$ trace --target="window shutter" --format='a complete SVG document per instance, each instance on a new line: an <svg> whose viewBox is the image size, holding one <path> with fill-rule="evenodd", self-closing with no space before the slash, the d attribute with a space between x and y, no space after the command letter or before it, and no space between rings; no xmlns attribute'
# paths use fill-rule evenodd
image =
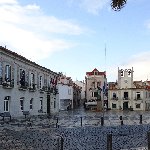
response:
<svg viewBox="0 0 150 150"><path fill-rule="evenodd" d="M2 68L2 62L0 62L0 77L4 76L3 75Z"/></svg>
<svg viewBox="0 0 150 150"><path fill-rule="evenodd" d="M29 86L29 72L30 71L26 70L26 75L25 80Z"/></svg>
<svg viewBox="0 0 150 150"><path fill-rule="evenodd" d="M38 74L37 72L37 88L39 88L40 76L39 72Z"/></svg>

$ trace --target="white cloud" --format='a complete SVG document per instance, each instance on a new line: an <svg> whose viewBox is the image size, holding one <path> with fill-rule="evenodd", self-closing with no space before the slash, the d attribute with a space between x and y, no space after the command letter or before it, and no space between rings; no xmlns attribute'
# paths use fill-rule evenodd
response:
<svg viewBox="0 0 150 150"><path fill-rule="evenodd" d="M110 73L106 75L112 77L109 81L112 79L117 79L118 77L118 67L121 69L131 69L133 66L134 74L133 73L134 80L140 81L140 80L144 81L148 79L150 80L150 68L149 70L150 62L150 52L143 52L141 53L140 53L131 57L127 62L122 64L118 64L118 66L115 65L116 66L112 66L108 69L108 73Z"/></svg>
<svg viewBox="0 0 150 150"><path fill-rule="evenodd" d="M3 4L17 4L17 1L15 0L0 0L0 5Z"/></svg>
<svg viewBox="0 0 150 150"><path fill-rule="evenodd" d="M56 51L70 48L75 45L74 44L58 38L53 38L52 35L57 34L57 37L59 37L59 34L68 35L78 35L83 33L83 31L80 27L80 26L70 21L66 20L61 20L53 16L48 16L44 14L41 10L40 6L33 4L22 6L16 1L18 0L5 0L0 2L0 38L1 44L5 45L6 44L8 49L10 49L14 50L20 54L26 56L24 57L30 58L34 61L35 60L43 59L47 57L52 53Z"/></svg>
<svg viewBox="0 0 150 150"><path fill-rule="evenodd" d="M75 5L77 5L82 9L86 10L87 12L95 15L99 14L100 11L105 7L108 2L111 2L108 0L68 0L68 4L69 6L77 4Z"/></svg>
<svg viewBox="0 0 150 150"><path fill-rule="evenodd" d="M81 4L81 8L82 7L88 11L90 13L94 14L98 14L100 11L100 9L101 11L108 2L108 0L83 0Z"/></svg>

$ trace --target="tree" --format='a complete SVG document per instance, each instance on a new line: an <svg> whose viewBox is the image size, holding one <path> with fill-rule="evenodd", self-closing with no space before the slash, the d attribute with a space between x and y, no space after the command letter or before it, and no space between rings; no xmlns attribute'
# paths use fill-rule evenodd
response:
<svg viewBox="0 0 150 150"><path fill-rule="evenodd" d="M119 11L124 7L127 2L127 0L111 0L111 6L114 11Z"/></svg>

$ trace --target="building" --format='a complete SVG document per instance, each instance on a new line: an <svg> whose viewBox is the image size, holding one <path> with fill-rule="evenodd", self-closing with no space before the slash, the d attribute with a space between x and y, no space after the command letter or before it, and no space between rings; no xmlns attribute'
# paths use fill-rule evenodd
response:
<svg viewBox="0 0 150 150"><path fill-rule="evenodd" d="M81 100L85 100L85 83L83 79L83 81L79 81L77 80L73 82L80 87L81 87Z"/></svg>
<svg viewBox="0 0 150 150"><path fill-rule="evenodd" d="M80 106L81 100L81 93L82 87L78 86L77 84L73 83L73 102L74 108L76 108Z"/></svg>
<svg viewBox="0 0 150 150"><path fill-rule="evenodd" d="M49 114L58 112L59 108L58 107L57 94L58 96L57 83L57 78L58 74L29 60L24 57L1 46L0 47L0 113L6 112L10 112L11 116L18 117L16 116L21 116L23 115L23 111L29 111L31 115L37 115L40 113L44 113Z"/></svg>
<svg viewBox="0 0 150 150"><path fill-rule="evenodd" d="M97 110L102 110L103 107L106 103L107 105L107 99L105 99L105 91L107 83L106 72L104 71L105 72L100 72L95 68L94 70L90 72L86 72L85 83L86 99L87 103L88 102L92 100L98 101L97 102Z"/></svg>
<svg viewBox="0 0 150 150"><path fill-rule="evenodd" d="M148 81L143 82L141 81L133 81L133 66L132 69L119 69L118 67L118 81L114 82L109 82L108 90L108 94L109 108L113 109L124 110L149 110L150 108L150 82Z"/></svg>
<svg viewBox="0 0 150 150"><path fill-rule="evenodd" d="M61 73L59 75L58 82L58 86L57 84L59 93L58 97L59 105L59 110L66 110L73 109L73 82L71 78L72 77L67 77Z"/></svg>

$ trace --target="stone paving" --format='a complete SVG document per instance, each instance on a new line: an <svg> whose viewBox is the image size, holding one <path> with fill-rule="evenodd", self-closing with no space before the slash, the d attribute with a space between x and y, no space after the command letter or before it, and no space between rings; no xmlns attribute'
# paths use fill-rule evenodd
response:
<svg viewBox="0 0 150 150"><path fill-rule="evenodd" d="M9 119L4 122L0 119L0 150L46 150L61 150L61 136L64 140L63 147L64 150L106 150L107 142L107 134L112 133L112 140L113 150L128 150L126 149L135 150L147 150L147 133L150 129L150 112L134 111L124 111L126 112L118 111L96 112L85 111L81 108L74 111L62 111L54 116L48 117L46 115L40 116L33 116L26 119L24 118L13 118L11 122L9 122ZM101 126L101 117L104 116L104 126ZM142 124L139 123L141 113L143 116ZM124 125L120 125L121 123L119 117L122 116ZM81 116L82 118L82 125L81 122ZM57 124L59 128L56 128Z"/></svg>

